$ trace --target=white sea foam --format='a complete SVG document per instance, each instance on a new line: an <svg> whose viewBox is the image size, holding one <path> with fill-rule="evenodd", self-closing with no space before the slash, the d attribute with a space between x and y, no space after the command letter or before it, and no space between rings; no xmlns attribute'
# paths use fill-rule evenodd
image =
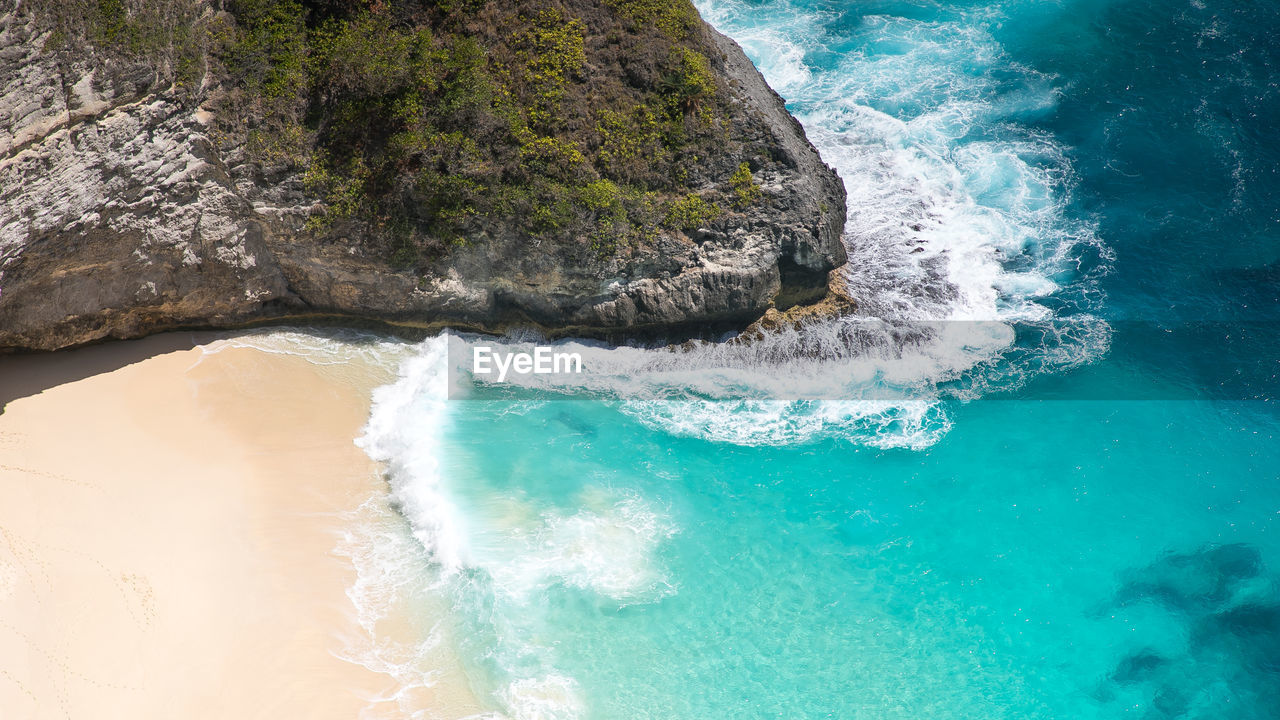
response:
<svg viewBox="0 0 1280 720"><path fill-rule="evenodd" d="M674 533L674 528L640 498L634 495L618 497L598 488L588 488L578 499L579 510L571 514L549 511L542 513L531 522L507 523L505 527L496 527L491 551L480 563L493 581L495 591L522 603L558 582L616 600L621 604L652 601L671 591L671 585L653 559L659 544Z"/></svg>
<svg viewBox="0 0 1280 720"><path fill-rule="evenodd" d="M397 381L375 390L370 420L358 443L374 460L384 463L400 510L409 520L416 536L432 559L449 575L465 567L467 546L463 520L452 499L442 488L440 443L442 426L447 421L449 381L447 344L444 335L422 342L419 354L403 362Z"/></svg>
<svg viewBox="0 0 1280 720"><path fill-rule="evenodd" d="M413 585L430 575L436 595L489 607L488 653L500 672L496 697L511 720L568 720L581 716L582 704L575 681L556 672L553 649L542 645L534 626L546 593L556 585L575 588L621 606L656 601L674 590L656 559L657 548L676 531L660 510L636 495L588 485L576 495L571 510L533 506L517 497L505 497L483 506L462 508L457 492L441 469L446 460L445 435L451 419L450 382L463 376L451 371L447 335L423 341L414 355L402 363L397 381L375 391L371 417L358 444L385 466L395 507L409 523L409 533L399 534L385 522L359 522L363 534L343 544L358 568L358 579L351 592L369 636L364 643L353 643L348 655L362 664L395 677L405 691L431 684L435 679L421 670L423 657L400 645L376 642L376 627L389 606L425 589ZM412 554L406 555L403 541L410 536L418 542ZM422 652L440 641L434 632Z"/></svg>
<svg viewBox="0 0 1280 720"><path fill-rule="evenodd" d="M404 360L418 352L417 345L376 334L347 328L329 328L301 329L272 327L230 333L225 337L201 346L203 355L212 355L234 348L250 348L274 354L297 356L317 365L331 366L354 365L395 368Z"/></svg>
<svg viewBox="0 0 1280 720"><path fill-rule="evenodd" d="M1020 124L1055 108L1059 93L1050 77L1014 63L989 31L993 19L956 9L930 21L882 15L857 16L857 8L817 11L783 2L762 6L737 0L706 0L696 3L705 18L740 42L768 80L787 99L826 161L839 170L848 191L848 287L863 315L884 319L897 332L925 321L927 329L898 352L868 352L856 342L847 345L855 363L880 363L874 378L898 389L915 385L917 399L929 401L938 385L951 383L945 393L966 398L1017 385L1037 373L1079 365L1107 351L1110 329L1092 313L1099 304L1096 281L1112 259L1087 220L1074 217L1070 209L1073 174L1064 149L1055 138ZM917 440L897 443L890 437L847 432L847 425L833 424L832 431L876 444L911 444L942 433L910 433ZM826 331L828 336L849 337L849 319ZM865 368L850 375L866 379ZM947 329L972 320L976 325Z"/></svg>
<svg viewBox="0 0 1280 720"><path fill-rule="evenodd" d="M404 520L380 499L372 499L347 515L337 552L350 560L356 571L356 579L346 592L355 608L362 635L346 638L339 657L391 678L395 682L387 693L371 698L361 716L362 720L405 717L426 720L433 718L432 709L416 706L415 695L418 690L436 686L439 681L441 658L454 650L445 641L440 615L433 616L432 627L418 629L398 618L420 619L430 572L427 560ZM387 622L395 624L396 632L387 632Z"/></svg>
<svg viewBox="0 0 1280 720"><path fill-rule="evenodd" d="M517 679L508 684L499 694L503 703L509 710L512 720L577 720L585 710L577 683L572 679L561 675L553 674L543 677Z"/></svg>

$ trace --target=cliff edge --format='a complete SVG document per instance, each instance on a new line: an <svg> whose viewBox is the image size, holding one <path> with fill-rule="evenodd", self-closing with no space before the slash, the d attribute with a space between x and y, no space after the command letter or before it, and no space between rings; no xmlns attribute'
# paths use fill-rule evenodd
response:
<svg viewBox="0 0 1280 720"><path fill-rule="evenodd" d="M0 348L51 349L184 327L232 327L263 321L330 317L490 331L533 325L552 335L683 334L708 325L745 326L767 311L816 302L826 295L828 273L843 263L844 188L737 45L702 22L686 0L563 0L559 2L389 2L29 0L0 13Z"/></svg>

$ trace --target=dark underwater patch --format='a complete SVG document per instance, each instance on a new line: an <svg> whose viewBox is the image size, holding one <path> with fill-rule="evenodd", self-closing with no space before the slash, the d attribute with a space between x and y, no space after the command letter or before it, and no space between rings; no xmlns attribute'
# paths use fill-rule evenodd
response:
<svg viewBox="0 0 1280 720"><path fill-rule="evenodd" d="M1231 653L1236 657L1242 666L1251 672L1272 676L1276 692L1280 693L1280 604L1247 604L1214 614L1202 620L1193 637L1193 646Z"/></svg>
<svg viewBox="0 0 1280 720"><path fill-rule="evenodd" d="M1124 606L1143 601L1157 602L1172 610L1190 613L1210 611L1229 599L1240 582L1257 577L1263 567L1258 549L1244 544L1204 546L1192 552L1170 553L1154 563L1131 574L1116 596L1117 604Z"/></svg>
<svg viewBox="0 0 1280 720"><path fill-rule="evenodd" d="M1184 629L1176 635L1187 639L1183 653L1143 649L1122 657L1099 687L1097 698L1114 703L1123 695L1132 700L1135 692L1147 699L1143 717L1153 720L1180 718L1199 720L1256 720L1280 718L1280 595L1276 578L1269 575L1257 548L1245 543L1219 545L1209 544L1190 551L1167 553L1145 567L1125 573L1112 602L1120 608L1148 602L1168 612Z"/></svg>
<svg viewBox="0 0 1280 720"><path fill-rule="evenodd" d="M1111 675L1111 679L1115 682L1123 684L1130 684L1148 679L1153 672L1165 665L1167 661L1159 655L1149 651L1142 651L1128 656L1121 660Z"/></svg>
<svg viewBox="0 0 1280 720"><path fill-rule="evenodd" d="M555 420L573 433L581 436L585 438L593 438L597 436L598 432L597 427L569 412L561 412L555 416Z"/></svg>

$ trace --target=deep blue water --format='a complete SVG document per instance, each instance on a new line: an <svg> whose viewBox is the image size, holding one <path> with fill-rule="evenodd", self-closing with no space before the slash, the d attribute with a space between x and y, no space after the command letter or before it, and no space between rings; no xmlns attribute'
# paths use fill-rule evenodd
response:
<svg viewBox="0 0 1280 720"><path fill-rule="evenodd" d="M1275 40L1280 23L1280 4L1264 2L1161 2L1140 4L1102 3L1063 6L1057 13L1032 22L1035 32L1001 33L1006 48L1036 68L1058 76L1064 92L1055 112L1036 123L1067 145L1079 180L1077 212L1099 218L1099 232L1116 251L1113 272L1105 282L1108 317L1136 321L1117 334L1112 358L1141 365L1145 372L1171 373L1193 387L1221 397L1274 399L1279 348L1275 340L1280 278L1280 145L1273 136L1280 107L1280 46Z"/></svg>
<svg viewBox="0 0 1280 720"><path fill-rule="evenodd" d="M456 607L450 622L477 693L511 718L1280 718L1280 448L1276 410L1280 275L1280 4L1256 2L837 2L700 0L704 17L740 41L850 188L850 285L866 314L899 322L941 321L923 341L903 349L839 323L753 351L712 349L672 365L661 352L580 347L597 373L575 385L473 386L446 399L444 340L427 341L378 397L365 446L388 465L395 496L429 566L422 580Z"/></svg>

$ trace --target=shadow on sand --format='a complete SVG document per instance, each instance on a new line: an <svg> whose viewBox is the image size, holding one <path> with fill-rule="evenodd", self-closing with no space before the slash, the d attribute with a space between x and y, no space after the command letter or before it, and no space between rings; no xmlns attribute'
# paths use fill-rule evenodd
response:
<svg viewBox="0 0 1280 720"><path fill-rule="evenodd" d="M11 401L39 394L47 389L118 369L157 355L178 351L187 350L225 335L225 333L187 331L164 333L138 340L112 341L76 349L51 352L34 352L0 356L0 415Z"/></svg>

